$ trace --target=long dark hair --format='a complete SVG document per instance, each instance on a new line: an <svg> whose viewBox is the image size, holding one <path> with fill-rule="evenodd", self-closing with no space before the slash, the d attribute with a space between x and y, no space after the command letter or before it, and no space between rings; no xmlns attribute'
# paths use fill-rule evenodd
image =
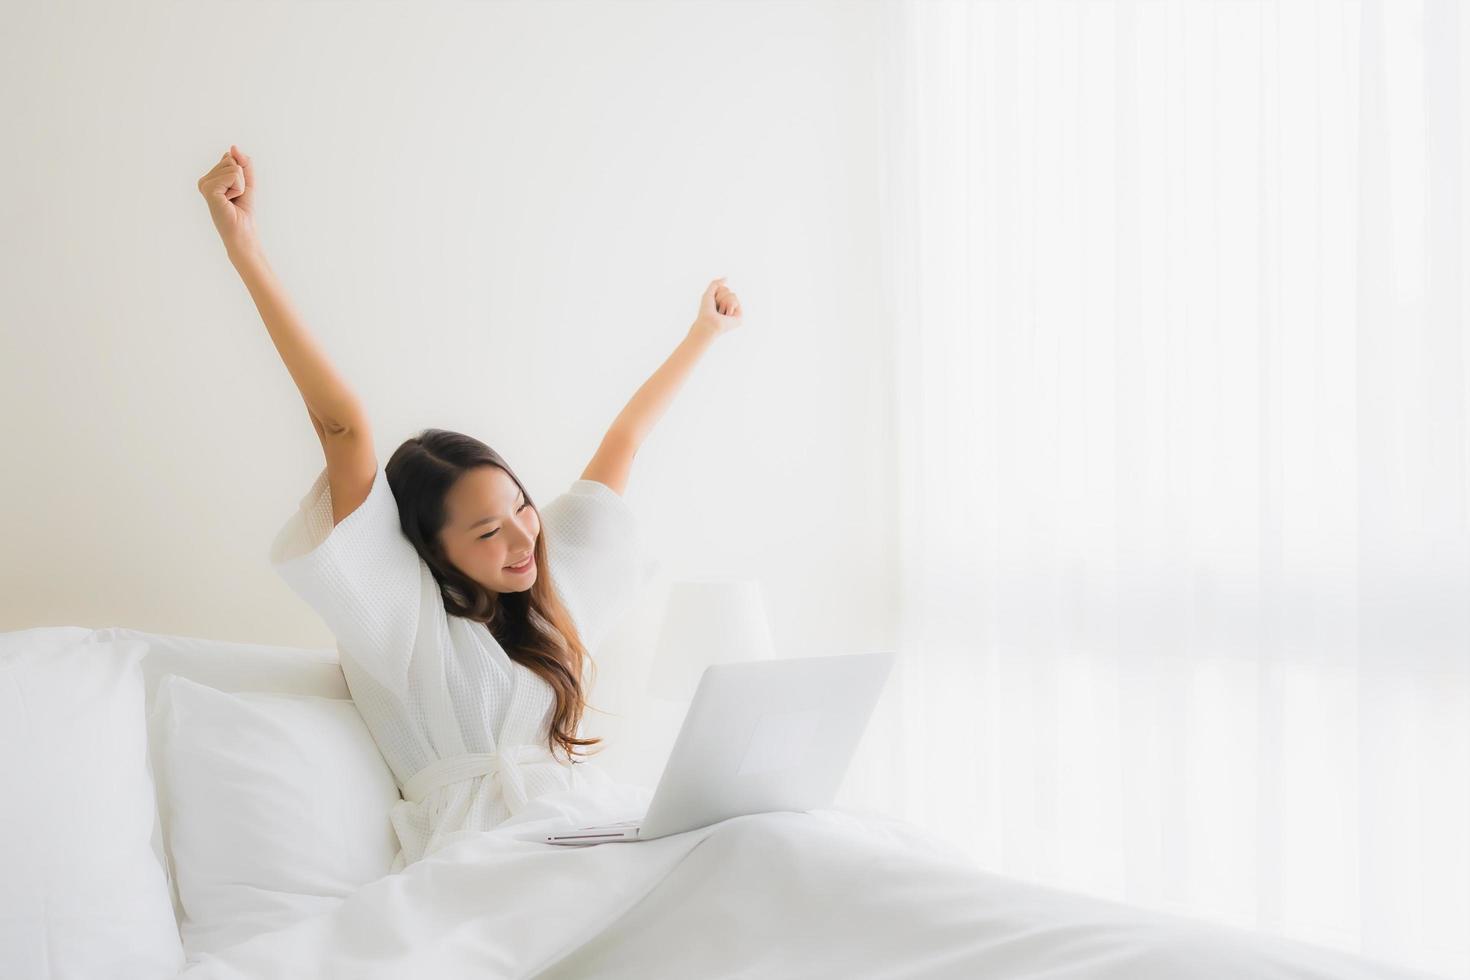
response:
<svg viewBox="0 0 1470 980"><path fill-rule="evenodd" d="M556 701L550 725L548 749L560 744L570 760L577 746L591 746L603 740L575 737L586 703L580 677L589 657L569 613L548 574L544 534L538 534L533 548L538 572L531 589L492 596L478 583L449 563L438 537L448 517L444 498L457 479L471 468L489 465L502 469L519 487L532 507L537 507L532 496L500 454L478 439L453 431L429 428L400 444L383 469L397 504L402 530L431 569L440 586L447 613L484 624L509 657L541 676L554 690Z"/></svg>

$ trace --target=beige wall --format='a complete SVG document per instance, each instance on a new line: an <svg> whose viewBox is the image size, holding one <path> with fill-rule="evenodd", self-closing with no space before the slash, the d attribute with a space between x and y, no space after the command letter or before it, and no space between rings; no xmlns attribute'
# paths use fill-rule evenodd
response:
<svg viewBox="0 0 1470 980"><path fill-rule="evenodd" d="M224 255L195 182L234 141L258 167L262 241L300 310L372 411L381 460L420 427L470 432L502 452L544 502L576 478L619 408L683 337L707 281L723 273L743 300L745 325L715 345L638 456L628 493L663 569L603 654L602 701L624 714L683 711L642 703L640 682L669 580L709 572L753 574L765 585L779 655L861 651L889 645L894 531L877 268L875 13L866 3L104 4L32 4L9 12L0 63L5 160L0 415L5 421L3 630L70 623L295 645L332 646L331 633L268 567L266 548L323 463L303 406L244 288ZM588 731L615 735L623 721L589 716Z"/></svg>

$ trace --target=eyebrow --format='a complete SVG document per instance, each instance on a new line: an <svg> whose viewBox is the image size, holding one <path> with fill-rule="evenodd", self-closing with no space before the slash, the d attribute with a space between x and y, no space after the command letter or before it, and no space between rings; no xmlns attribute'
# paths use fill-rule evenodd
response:
<svg viewBox="0 0 1470 980"><path fill-rule="evenodd" d="M465 530L474 530L480 526L491 522L497 518L490 516L486 516L469 525ZM517 498L517 502L525 497L523 491L518 494Z"/></svg>

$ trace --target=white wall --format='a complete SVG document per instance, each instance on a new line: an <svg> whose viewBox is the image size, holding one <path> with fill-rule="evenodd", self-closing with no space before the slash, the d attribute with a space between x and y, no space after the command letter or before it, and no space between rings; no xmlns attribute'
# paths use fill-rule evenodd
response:
<svg viewBox="0 0 1470 980"><path fill-rule="evenodd" d="M113 4L94 2L9 7L0 60L0 131L5 141L0 415L5 421L3 630L71 623L305 646L332 646L331 634L270 570L265 552L323 462L301 400L218 240L195 182L234 141L255 160L264 246L303 315L370 408L383 461L404 438L429 425L470 432L502 452L543 502L576 478L618 410L685 334L707 281L723 273L743 301L745 326L716 343L640 453L628 491L663 571L605 649L595 702L623 717L588 716L586 730L615 740L602 758L618 776L654 778L664 759L652 750L684 710L637 697L669 580L712 571L756 575L765 586L779 656L861 651L891 646L894 557L886 377L879 319L873 7L854 3Z"/></svg>

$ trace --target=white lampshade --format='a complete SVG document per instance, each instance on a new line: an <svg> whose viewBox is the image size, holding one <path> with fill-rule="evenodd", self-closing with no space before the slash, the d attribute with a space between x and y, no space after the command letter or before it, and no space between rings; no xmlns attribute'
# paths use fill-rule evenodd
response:
<svg viewBox="0 0 1470 980"><path fill-rule="evenodd" d="M713 664L775 658L761 587L756 580L711 576L672 582L656 650L650 670L648 690L653 696L676 701L691 701L705 668Z"/></svg>

